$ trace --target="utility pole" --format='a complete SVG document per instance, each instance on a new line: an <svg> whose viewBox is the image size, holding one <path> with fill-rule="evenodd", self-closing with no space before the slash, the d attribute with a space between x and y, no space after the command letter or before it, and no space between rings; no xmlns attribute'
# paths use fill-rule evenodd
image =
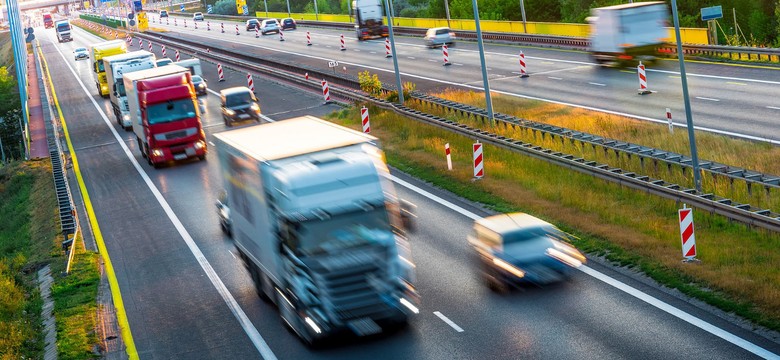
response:
<svg viewBox="0 0 780 360"><path fill-rule="evenodd" d="M452 27L450 25L450 13L448 5L448 1L450 0L444 0L444 1L446 16L448 27Z"/></svg>
<svg viewBox="0 0 780 360"><path fill-rule="evenodd" d="M385 10L387 14L389 35L392 53L394 67L396 79L396 83L398 94L399 104L403 106L404 98L402 85L398 63L396 49L394 39L393 25L392 14L390 10L390 0L384 0L385 6Z"/></svg>
<svg viewBox="0 0 780 360"><path fill-rule="evenodd" d="M524 0L520 0L521 14L522 14L523 32L526 33L527 33L526 20L526 14L524 6Z"/></svg>
<svg viewBox="0 0 780 360"><path fill-rule="evenodd" d="M489 81L488 77L482 36L480 23L478 9L477 0L472 0L473 10L475 19L476 33L477 38L482 71L483 83L485 94L487 110L490 123L493 125L494 115L493 113L492 102L489 85Z"/></svg>

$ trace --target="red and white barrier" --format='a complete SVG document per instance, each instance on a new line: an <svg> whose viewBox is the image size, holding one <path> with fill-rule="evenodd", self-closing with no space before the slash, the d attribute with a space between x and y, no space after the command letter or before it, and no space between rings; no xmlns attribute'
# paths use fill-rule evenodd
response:
<svg viewBox="0 0 780 360"><path fill-rule="evenodd" d="M236 35L240 35L239 29L238 25L235 25L235 27Z"/></svg>
<svg viewBox="0 0 780 360"><path fill-rule="evenodd" d="M132 37L128 34L126 37L126 42L131 45L130 46L132 45Z"/></svg>
<svg viewBox="0 0 780 360"><path fill-rule="evenodd" d="M255 27L255 38L259 38L260 37L259 32L259 27Z"/></svg>
<svg viewBox="0 0 780 360"><path fill-rule="evenodd" d="M448 66L452 64L449 61L449 55L448 48L446 44L443 44L442 46L443 62L443 66Z"/></svg>
<svg viewBox="0 0 780 360"><path fill-rule="evenodd" d="M188 20L184 19L184 28L187 28L187 21Z"/></svg>
<svg viewBox="0 0 780 360"><path fill-rule="evenodd" d="M210 31L210 23L211 22L207 21L207 31Z"/></svg>
<svg viewBox="0 0 780 360"><path fill-rule="evenodd" d="M247 81L248 87L252 93L255 93L255 89L253 81L252 75L248 73L247 76Z"/></svg>
<svg viewBox="0 0 780 360"><path fill-rule="evenodd" d="M449 171L452 171L452 165L451 154L450 145L451 144L447 143L445 145L445 152L447 164L447 167Z"/></svg>
<svg viewBox="0 0 780 360"><path fill-rule="evenodd" d="M198 23L197 21L193 21L194 23L194 29L197 30L198 28Z"/></svg>
<svg viewBox="0 0 780 360"><path fill-rule="evenodd" d="M310 32L308 31L306 32L307 46L311 46L312 45Z"/></svg>
<svg viewBox="0 0 780 360"><path fill-rule="evenodd" d="M166 57L167 55L166 50L166 46L164 45L162 45L161 51L162 57Z"/></svg>
<svg viewBox="0 0 780 360"><path fill-rule="evenodd" d="M688 260L692 260L696 257L697 253L695 241L695 235L692 209L688 208L678 209L678 214L682 246L682 255Z"/></svg>
<svg viewBox="0 0 780 360"><path fill-rule="evenodd" d="M139 42L138 43L139 49L141 49L142 51L143 47L143 40L142 38L138 38Z"/></svg>
<svg viewBox="0 0 780 360"><path fill-rule="evenodd" d="M284 36L284 34L282 30L280 28L279 33L279 41L281 42L285 41Z"/></svg>
<svg viewBox="0 0 780 360"><path fill-rule="evenodd" d="M170 25L169 18L166 18L166 25Z"/></svg>
<svg viewBox="0 0 780 360"><path fill-rule="evenodd" d="M524 78L529 77L526 67L525 57L524 53L520 50L519 56L520 74L519 78Z"/></svg>
<svg viewBox="0 0 780 360"><path fill-rule="evenodd" d="M673 127L672 114L670 108L666 108L666 115L668 123L668 125L670 133L673 133L674 129Z"/></svg>
<svg viewBox="0 0 780 360"><path fill-rule="evenodd" d="M178 62L180 61L180 54L178 50L176 50L175 53L175 61Z"/></svg>
<svg viewBox="0 0 780 360"><path fill-rule="evenodd" d="M473 172L475 178L480 179L484 176L483 157L483 145L478 142L473 144Z"/></svg>
<svg viewBox="0 0 780 360"><path fill-rule="evenodd" d="M224 23L220 23L221 27L221 33L225 33L224 27Z"/></svg>
<svg viewBox="0 0 780 360"><path fill-rule="evenodd" d="M651 92L648 88L645 67L640 60L640 62L637 68L640 87L638 90L638 94L643 95L652 93Z"/></svg>
<svg viewBox="0 0 780 360"><path fill-rule="evenodd" d="M370 133L370 122L368 109L364 106L361 109L361 116L362 128L363 132L367 134Z"/></svg>
<svg viewBox="0 0 780 360"><path fill-rule="evenodd" d="M340 49L341 51L345 51L346 49L344 36L342 33L340 36Z"/></svg>
<svg viewBox="0 0 780 360"><path fill-rule="evenodd" d="M224 77L222 65L219 63L218 62L217 67L219 80L220 82L224 81Z"/></svg>
<svg viewBox="0 0 780 360"><path fill-rule="evenodd" d="M309 75L307 71L304 75L305 79L308 80L309 80Z"/></svg>
<svg viewBox="0 0 780 360"><path fill-rule="evenodd" d="M385 39L386 59L392 57L390 42L388 38Z"/></svg>
<svg viewBox="0 0 780 360"><path fill-rule="evenodd" d="M153 52L153 45L150 40L148 43L148 50L149 52Z"/></svg>
<svg viewBox="0 0 780 360"><path fill-rule="evenodd" d="M174 26L177 26L177 20L178 19L174 18Z"/></svg>
<svg viewBox="0 0 780 360"><path fill-rule="evenodd" d="M322 87L322 91L325 103L327 104L328 103L331 101L329 93L329 89L328 82L324 80L323 79L321 83Z"/></svg>

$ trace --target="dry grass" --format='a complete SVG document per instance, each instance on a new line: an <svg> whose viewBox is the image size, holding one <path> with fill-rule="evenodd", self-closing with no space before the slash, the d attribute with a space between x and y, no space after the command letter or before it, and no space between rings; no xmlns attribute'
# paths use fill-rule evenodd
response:
<svg viewBox="0 0 780 360"><path fill-rule="evenodd" d="M594 253L602 254L615 251L615 246L628 254L625 263L649 270L654 278L694 295L701 295L704 300L773 328L780 327L780 242L780 236L752 230L701 211L695 213L700 265L682 264L678 224L675 217L679 204L552 165L545 162L487 145L484 149L486 178L472 183L471 156L471 139L389 113L372 109L372 134L380 138L391 164L469 198L489 203L495 199L497 204L506 201L508 205L496 206L500 211L521 210L549 220L582 237L579 245ZM353 109L341 113L334 121L359 130L359 112ZM455 170L447 173L443 145L450 142ZM715 291L700 291L704 287Z"/></svg>

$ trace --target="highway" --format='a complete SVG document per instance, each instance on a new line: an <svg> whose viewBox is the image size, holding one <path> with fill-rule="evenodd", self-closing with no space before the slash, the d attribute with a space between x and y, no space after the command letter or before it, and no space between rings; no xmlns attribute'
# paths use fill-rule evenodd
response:
<svg viewBox="0 0 780 360"><path fill-rule="evenodd" d="M155 170L143 162L131 133L118 128L107 100L96 95L89 62L72 60L73 49L99 40L75 27L75 42L58 44L52 31L37 31L51 72L87 189L117 277L135 344L141 358L176 358L199 359L230 358L302 359L317 358L360 359L469 359L564 358L617 359L627 358L664 359L684 357L719 359L778 358L780 345L612 268L591 262L567 282L547 288L528 288L502 296L489 291L481 281L465 239L474 218L490 214L479 207L396 172L399 195L418 205L419 228L411 237L422 304L420 314L405 330L371 339L346 339L319 350L309 350L283 326L275 309L260 299L230 240L221 232L214 207L215 195L223 186L213 145L207 161L186 163ZM336 105L322 105L320 96L255 76L254 80L263 113L276 121L305 114L321 116L338 109ZM202 98L208 108L202 120L210 141L214 133L225 130L220 114L218 97L212 93ZM226 70L226 82L218 82L214 71L204 63L205 76L212 91L245 84L245 74ZM242 33L240 41L256 40ZM278 51L270 56L290 56Z"/></svg>
<svg viewBox="0 0 780 360"><path fill-rule="evenodd" d="M486 60L493 93L553 102L666 123L665 109L670 107L677 125L685 125L684 106L677 60L662 60L647 68L648 85L653 94L641 96L636 93L639 86L636 69L608 69L596 65L585 52L491 44L486 44ZM780 105L774 95L779 84L780 68L740 66L689 61L686 66L694 121L697 128L758 140L768 140L780 145L780 131L776 120L780 114ZM219 32L219 22L211 21L211 31L207 31L205 21L195 30L191 19L186 20L188 27L184 29L184 18L178 18L176 27L172 17L167 23L150 23L150 27L163 29L214 47L222 46L239 47L259 56L270 56L279 60L327 69L327 60L337 60L353 74L366 70L379 75L383 82L395 85L392 60L385 58L384 40L358 42L351 31L343 32L347 50L340 51L339 31L319 28L302 28L284 32L285 42L278 41L278 34L269 34L256 40L253 32L246 32L243 24L239 24L240 36L235 35L235 22L225 22L225 35ZM450 50L449 60L453 65L444 67L441 49L427 49L420 38L397 37L396 44L402 81L416 82L418 89L429 92L450 88L483 91L479 58L475 43L462 41ZM519 79L518 51L524 51L530 78ZM313 46L306 46L305 30L311 30Z"/></svg>

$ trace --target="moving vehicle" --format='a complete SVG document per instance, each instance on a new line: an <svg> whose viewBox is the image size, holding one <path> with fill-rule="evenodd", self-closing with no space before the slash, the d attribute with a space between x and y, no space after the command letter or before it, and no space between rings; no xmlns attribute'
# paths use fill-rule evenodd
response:
<svg viewBox="0 0 780 360"><path fill-rule="evenodd" d="M173 60L172 60L168 58L164 58L156 60L156 66L159 67L165 66L173 63Z"/></svg>
<svg viewBox="0 0 780 360"><path fill-rule="evenodd" d="M127 51L127 45L125 41L119 39L89 45L89 49L90 53L89 56L93 63L92 62L93 77L99 94L104 97L109 97L110 91L104 66L102 59L109 56L126 53Z"/></svg>
<svg viewBox="0 0 780 360"><path fill-rule="evenodd" d="M78 47L73 51L75 60L87 59L89 58L89 54L87 48L82 47Z"/></svg>
<svg viewBox="0 0 780 360"><path fill-rule="evenodd" d="M597 8L591 9L591 16L586 19L590 25L590 45L589 49L591 56L599 64L613 63L632 63L636 61L653 61L658 55L658 48L666 42L668 35L667 27L670 16L668 7L664 2L657 1L653 2L640 2Z"/></svg>
<svg viewBox="0 0 780 360"><path fill-rule="evenodd" d="M44 13L43 16L43 21L45 29L52 28L54 27L54 23L53 20L52 15L48 13Z"/></svg>
<svg viewBox="0 0 780 360"><path fill-rule="evenodd" d="M314 345L338 332L351 332L359 336L369 335L406 324L409 317L419 312L409 245L402 233L399 206L383 155L374 137L310 116L222 132L214 135L230 209L229 215L234 244L252 277L258 294L276 304L283 320L306 344Z"/></svg>
<svg viewBox="0 0 780 360"><path fill-rule="evenodd" d="M182 60L173 63L175 64L188 69L192 75L197 75L202 76L203 74L200 59L196 58L189 59Z"/></svg>
<svg viewBox="0 0 780 360"><path fill-rule="evenodd" d="M110 93L110 100L113 111L118 124L126 130L130 130L132 126L128 102L123 80L123 75L136 71L144 70L154 68L156 60L155 55L147 51L141 50L107 57L103 58L104 68L106 69L107 83L111 88Z"/></svg>
<svg viewBox="0 0 780 360"><path fill-rule="evenodd" d="M236 122L250 120L261 121L261 109L254 94L246 87L232 87L220 91L221 107L223 120L226 126L230 127Z"/></svg>
<svg viewBox="0 0 780 360"><path fill-rule="evenodd" d="M424 38L425 43L429 48L433 48L437 46L441 46L446 43L448 47L454 47L456 38L455 33L451 31L449 27L440 27L438 28L434 28L428 29Z"/></svg>
<svg viewBox="0 0 780 360"><path fill-rule="evenodd" d="M352 6L353 14L355 18L355 27L357 39L361 41L377 37L389 37L388 27L383 24L383 5L382 0L352 0Z"/></svg>
<svg viewBox="0 0 780 360"><path fill-rule="evenodd" d="M166 10L161 10L159 16L161 18L165 17L165 18L169 17L168 11Z"/></svg>
<svg viewBox="0 0 780 360"><path fill-rule="evenodd" d="M264 35L268 33L274 32L278 33L280 28L278 21L275 19L266 19L261 22L260 29L261 34Z"/></svg>
<svg viewBox="0 0 780 360"><path fill-rule="evenodd" d="M58 42L62 43L63 42L72 41L71 31L71 27L68 20L58 20L54 25L57 37Z"/></svg>
<svg viewBox="0 0 780 360"><path fill-rule="evenodd" d="M252 30L259 29L260 25L260 21L257 19L250 19L246 21L246 31L250 31Z"/></svg>
<svg viewBox="0 0 780 360"><path fill-rule="evenodd" d="M193 21L204 21L204 16L202 12L195 12L193 15Z"/></svg>
<svg viewBox="0 0 780 360"><path fill-rule="evenodd" d="M207 95L208 91L207 85L207 81L199 75L192 74L192 79L193 85L195 89L195 90L198 95Z"/></svg>
<svg viewBox="0 0 780 360"><path fill-rule="evenodd" d="M511 286L516 286L524 283L545 284L566 279L572 269L580 266L587 261L584 255L566 241L568 236L553 225L530 215L521 213L511 213L492 216L476 220L473 227L473 231L468 240L478 256L485 279L489 287L495 291L504 292Z"/></svg>
<svg viewBox="0 0 780 360"><path fill-rule="evenodd" d="M146 158L149 164L156 168L170 160L183 160L194 157L205 160L207 152L206 138L202 126L199 106L192 83L189 70L174 64L166 66L133 72L123 75L123 79L128 101L133 129L142 157Z"/></svg>
<svg viewBox="0 0 780 360"><path fill-rule="evenodd" d="M285 18L281 20L281 29L283 30L287 30L291 29L293 30L297 29L297 25L294 19L290 18Z"/></svg>

